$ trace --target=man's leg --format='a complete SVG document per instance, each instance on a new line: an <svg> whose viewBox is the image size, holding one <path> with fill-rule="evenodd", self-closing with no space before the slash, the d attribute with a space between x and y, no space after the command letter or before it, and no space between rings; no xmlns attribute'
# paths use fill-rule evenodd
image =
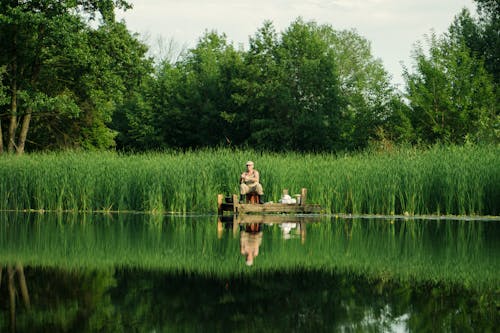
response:
<svg viewBox="0 0 500 333"><path fill-rule="evenodd" d="M242 183L240 185L240 203L245 203L245 195L249 192L249 188L246 184Z"/></svg>
<svg viewBox="0 0 500 333"><path fill-rule="evenodd" d="M264 204L263 196L264 194L263 189L261 184L260 183L256 185L255 191L257 192L259 200L259 204Z"/></svg>

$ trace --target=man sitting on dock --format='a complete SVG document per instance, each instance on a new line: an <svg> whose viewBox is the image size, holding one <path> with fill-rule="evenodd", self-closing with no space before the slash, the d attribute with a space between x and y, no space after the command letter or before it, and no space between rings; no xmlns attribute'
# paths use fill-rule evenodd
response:
<svg viewBox="0 0 500 333"><path fill-rule="evenodd" d="M259 172L254 169L254 164L252 161L248 161L246 164L247 171L242 173L240 177L240 203L245 203L245 198L246 194L253 193L257 193L259 199L259 203L262 204L264 203L262 197L264 195L262 186L259 182L260 178L259 177Z"/></svg>

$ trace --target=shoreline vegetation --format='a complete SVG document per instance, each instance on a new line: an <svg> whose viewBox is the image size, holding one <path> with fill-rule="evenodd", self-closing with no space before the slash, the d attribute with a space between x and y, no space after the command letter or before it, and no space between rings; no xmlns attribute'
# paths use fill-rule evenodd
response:
<svg viewBox="0 0 500 333"><path fill-rule="evenodd" d="M337 219L374 219L413 220L432 220L436 221L443 220L468 221L500 221L500 216L490 215L408 215L410 214L402 215L367 214L327 213L309 214L286 214L292 216L299 216L305 218L329 217ZM121 214L162 216L180 216L184 217L199 216L204 217L216 215L218 213L208 212L203 214L174 212L164 211L160 212L158 211L114 210L96 210L92 211L86 210L45 210L25 209L23 210L0 210L0 212L9 213L18 213L37 214L41 215L46 214L99 214L108 215ZM276 215L283 216L283 213L268 213L271 215Z"/></svg>
<svg viewBox="0 0 500 333"><path fill-rule="evenodd" d="M246 160L253 159L260 173L265 192L265 200L277 202L284 188L291 193L299 193L301 187L308 187L308 201L321 205L325 214L382 215L407 217L420 216L477 216L492 217L500 215L500 147L492 145L482 146L436 146L427 149L397 148L390 151L365 151L357 154L305 153L276 153L222 148L191 151L176 151L130 154L107 152L59 152L26 154L21 156L5 155L0 156L0 195L3 199L0 203L0 210L42 212L56 211L89 212L137 212L160 213L212 213L216 211L216 194L238 193L238 178Z"/></svg>

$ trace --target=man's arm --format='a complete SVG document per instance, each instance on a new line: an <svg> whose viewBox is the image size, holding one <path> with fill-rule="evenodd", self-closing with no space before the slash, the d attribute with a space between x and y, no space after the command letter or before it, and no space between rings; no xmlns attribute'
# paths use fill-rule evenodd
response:
<svg viewBox="0 0 500 333"><path fill-rule="evenodd" d="M254 177L250 177L252 178L254 182L259 183L260 180L260 176L258 171L256 170L254 170Z"/></svg>

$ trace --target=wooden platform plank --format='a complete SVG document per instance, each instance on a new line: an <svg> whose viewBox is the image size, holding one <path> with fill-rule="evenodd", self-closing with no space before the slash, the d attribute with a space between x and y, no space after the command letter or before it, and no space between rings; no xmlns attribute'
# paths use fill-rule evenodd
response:
<svg viewBox="0 0 500 333"><path fill-rule="evenodd" d="M236 212L239 213L318 213L321 211L321 207L319 205L309 204L304 205L290 204L282 204L274 203L272 204L240 204L236 205Z"/></svg>
<svg viewBox="0 0 500 333"><path fill-rule="evenodd" d="M281 213L279 212L288 213L319 213L321 210L321 206L314 204L303 205L285 204L240 204L224 203L220 205L221 211L233 211L236 213L255 213L264 212Z"/></svg>
<svg viewBox="0 0 500 333"><path fill-rule="evenodd" d="M222 216L224 211L232 211L235 215L239 214L256 213L293 213L298 214L321 213L321 207L316 204L306 204L307 196L307 189L302 188L299 202L298 204L268 203L264 204L248 203L240 204L238 196L239 195L233 194L231 199L226 198L226 202L224 202L224 197L221 193L217 197L218 214Z"/></svg>

